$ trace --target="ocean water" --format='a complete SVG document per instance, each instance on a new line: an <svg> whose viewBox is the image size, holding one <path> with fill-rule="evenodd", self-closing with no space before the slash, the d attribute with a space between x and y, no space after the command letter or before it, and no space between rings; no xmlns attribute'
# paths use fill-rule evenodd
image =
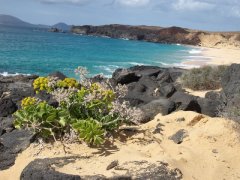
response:
<svg viewBox="0 0 240 180"><path fill-rule="evenodd" d="M19 73L24 74L29 74L46 75L55 71L60 71L71 77L74 77L74 69L79 66L87 67L91 75L102 73L107 76L111 76L112 72L116 69L122 67L128 67L136 65L143 65L172 66L182 66L182 62L199 56L201 52L199 49L180 45L170 45L137 41L131 41L120 39L113 39L105 37L101 37L87 36L64 33L52 33L45 30L21 28L17 28L0 26L0 73L6 75Z"/></svg>

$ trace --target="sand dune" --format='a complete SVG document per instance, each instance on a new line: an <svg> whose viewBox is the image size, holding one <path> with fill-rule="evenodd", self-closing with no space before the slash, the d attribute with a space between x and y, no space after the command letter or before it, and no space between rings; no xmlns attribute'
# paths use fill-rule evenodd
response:
<svg viewBox="0 0 240 180"><path fill-rule="evenodd" d="M98 149L90 148L82 144L69 144L67 150L67 154L64 153L62 145L58 142L52 146L48 144L43 149L38 155L34 156L39 150L39 146L32 145L25 151L19 155L14 166L7 170L0 172L1 179L10 180L19 179L20 174L26 165L34 159L39 158L71 156L72 155L78 155L87 157L64 166L60 168L56 167L57 170L68 174L77 174L85 175L102 174L108 177L118 174L126 174L125 170L106 170L106 168L113 160L118 160L120 165L128 161L136 161L145 160L153 163L159 161L170 163L170 167L180 169L183 174L183 179L206 179L210 180L221 179L236 179L240 178L240 158L239 154L240 150L239 135L236 130L237 126L233 121L220 118L212 118L198 114L194 112L186 112L181 111L165 116L157 115L154 120L146 124L140 126L138 132L131 134L121 133L112 144L106 144L104 149ZM184 129L186 136L181 144L177 144L168 138L181 129ZM185 120L182 119L184 116Z"/></svg>

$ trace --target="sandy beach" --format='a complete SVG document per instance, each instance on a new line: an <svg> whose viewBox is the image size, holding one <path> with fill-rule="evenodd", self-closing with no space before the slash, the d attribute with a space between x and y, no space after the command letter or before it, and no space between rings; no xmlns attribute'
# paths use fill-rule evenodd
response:
<svg viewBox="0 0 240 180"><path fill-rule="evenodd" d="M120 175L127 172L123 170L106 170L106 168L113 160L118 160L120 165L130 161L144 161L153 162L162 161L168 163L173 168L179 168L184 175L182 179L206 179L210 180L219 179L236 179L240 178L239 165L240 167L240 159L239 155L240 147L238 133L235 132L236 124L232 121L220 118L212 118L193 112L185 112L181 111L165 116L157 115L154 120L139 127L139 131L132 135L127 137L126 134L120 134L114 141L113 146L106 146L104 151L88 147L83 144L71 144L67 145L67 154L65 154L59 141L52 146L48 144L39 152L40 147L33 144L25 151L18 156L14 166L9 169L0 172L0 177L5 180L15 180L19 179L21 173L25 166L33 160L39 158L72 156L87 157L70 163L62 167L55 167L56 171L70 174L83 175L103 174L108 177L118 174ZM186 137L180 145L175 143L168 138L181 129L185 129L187 133ZM156 127L161 121L161 133L153 133ZM177 121L182 117L186 119L183 121Z"/></svg>
<svg viewBox="0 0 240 180"><path fill-rule="evenodd" d="M183 64L186 66L186 65L190 67L196 67L208 65L229 65L233 63L240 63L240 49L234 48L235 49L225 47L219 48L212 48L200 47L201 53L194 55L197 55L196 58L192 59L193 60L188 60L182 63Z"/></svg>

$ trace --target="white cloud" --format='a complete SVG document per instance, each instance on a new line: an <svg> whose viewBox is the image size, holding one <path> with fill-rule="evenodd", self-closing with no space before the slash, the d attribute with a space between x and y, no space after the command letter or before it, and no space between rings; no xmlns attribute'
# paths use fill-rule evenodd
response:
<svg viewBox="0 0 240 180"><path fill-rule="evenodd" d="M150 1L151 0L116 0L115 2L120 4L123 5L127 6L136 7L147 5Z"/></svg>
<svg viewBox="0 0 240 180"><path fill-rule="evenodd" d="M212 3L198 1L194 0L177 0L177 2L174 2L172 5L172 7L176 10L182 11L185 10L197 11L198 10L206 10L213 9L215 5L211 4Z"/></svg>
<svg viewBox="0 0 240 180"><path fill-rule="evenodd" d="M230 11L232 16L240 18L240 7L236 6L234 7L232 7L231 11Z"/></svg>
<svg viewBox="0 0 240 180"><path fill-rule="evenodd" d="M91 2L91 0L41 0L42 2L47 3L55 4L59 3L63 3L78 4L83 4Z"/></svg>

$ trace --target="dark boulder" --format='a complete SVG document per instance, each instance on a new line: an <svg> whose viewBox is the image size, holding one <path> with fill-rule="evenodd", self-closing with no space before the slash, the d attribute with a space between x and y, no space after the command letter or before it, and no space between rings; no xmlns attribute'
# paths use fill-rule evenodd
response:
<svg viewBox="0 0 240 180"><path fill-rule="evenodd" d="M19 82L15 82L8 85L8 91L10 92L10 96L13 102L15 102L19 107L20 103L19 100L20 102L23 98L27 97L32 96L35 94L34 91L32 84L32 81L25 82L17 81Z"/></svg>
<svg viewBox="0 0 240 180"><path fill-rule="evenodd" d="M126 96L123 99L127 101L129 101L131 106L138 106L146 104L156 99L156 97L151 96L147 96L143 93L139 92L131 91L129 92L128 92Z"/></svg>
<svg viewBox="0 0 240 180"><path fill-rule="evenodd" d="M174 95L170 97L170 100L174 102L176 106L176 109L179 110L190 111L194 111L200 113L201 113L201 108L198 103L196 97L193 96L185 93L183 92L177 92L173 94Z"/></svg>
<svg viewBox="0 0 240 180"><path fill-rule="evenodd" d="M79 180L83 178L79 177L81 176L75 175L66 174L55 171L54 167L52 167L53 165L62 166L63 166L69 163L73 162L78 158L76 157L66 157L64 158L57 158L49 159L51 158L41 159L37 159L28 164L21 173L20 180Z"/></svg>
<svg viewBox="0 0 240 180"><path fill-rule="evenodd" d="M113 73L112 78L114 81L115 79L116 84L127 84L138 81L139 80L141 76L136 75L135 72L129 71L131 70L123 69L118 69Z"/></svg>
<svg viewBox="0 0 240 180"><path fill-rule="evenodd" d="M164 69L165 68L161 68L156 66L135 66L131 67L128 69L136 73L137 75L141 77L144 76L151 76L149 77L153 76L157 77L159 73L163 71Z"/></svg>
<svg viewBox="0 0 240 180"><path fill-rule="evenodd" d="M167 84L163 86L162 85L159 89L160 93L161 96L169 98L170 97L176 92L176 90L173 84Z"/></svg>
<svg viewBox="0 0 240 180"><path fill-rule="evenodd" d="M144 76L153 77L157 77L159 73L165 70L166 69L154 66L134 66L127 69L118 69L113 73L112 80L113 78L116 82L117 83L124 84L128 84L132 82L137 82L140 78Z"/></svg>
<svg viewBox="0 0 240 180"><path fill-rule="evenodd" d="M44 159L37 159L28 164L24 169L21 174L20 179L23 180L81 180L79 179L88 180L127 180L136 179L143 180L147 179L156 180L178 180L182 179L182 172L178 169L171 169L167 163L158 162L154 163L150 163L146 161L136 161L126 162L121 165L119 165L115 168L124 169L128 169L127 173L124 175L118 175L117 170L115 175L111 177L106 177L103 175L92 175L82 176L81 174L77 175L74 175L62 173L55 170L54 166L62 167L70 163L74 163L74 161L79 160L85 157L81 157L71 156L73 157L52 158L52 159L48 158Z"/></svg>
<svg viewBox="0 0 240 180"><path fill-rule="evenodd" d="M0 136L4 134L5 132L6 134L6 130L4 129L0 126Z"/></svg>
<svg viewBox="0 0 240 180"><path fill-rule="evenodd" d="M187 70L179 68L169 68L169 71L168 69L171 79L174 81L172 82L176 82L177 79L182 76L183 73L187 71Z"/></svg>
<svg viewBox="0 0 240 180"><path fill-rule="evenodd" d="M27 148L30 144L30 143L34 141L35 137L35 136L32 132L25 130L13 130L12 132L6 133L1 136L0 137L1 148L0 159L0 170L4 170L7 169L13 165L14 165L17 154L21 152Z"/></svg>
<svg viewBox="0 0 240 180"><path fill-rule="evenodd" d="M0 117L6 117L10 115L16 111L17 110L17 106L9 97L5 97L5 98L0 99Z"/></svg>
<svg viewBox="0 0 240 180"><path fill-rule="evenodd" d="M54 107L58 107L59 105L59 103L54 99L52 95L47 93L48 92L42 91L40 92L39 93L35 95L35 97L43 101L45 101L50 105Z"/></svg>
<svg viewBox="0 0 240 180"><path fill-rule="evenodd" d="M167 70L163 72L158 75L156 79L157 80L159 85L161 85L163 83L172 83L173 81L171 77L169 72Z"/></svg>
<svg viewBox="0 0 240 180"><path fill-rule="evenodd" d="M62 73L58 71L57 71L55 72L54 72L48 75L50 77L55 77L61 80L63 80L68 77L66 76Z"/></svg>
<svg viewBox="0 0 240 180"><path fill-rule="evenodd" d="M163 98L159 98L161 99L154 100L145 105L144 105L139 108L143 111L143 115L144 114L142 118L141 123L144 123L149 121L153 119L157 114L161 113L162 115L166 115L174 111L175 109L175 105L172 101L168 101L170 100Z"/></svg>
<svg viewBox="0 0 240 180"><path fill-rule="evenodd" d="M3 76L0 76L0 84L3 83L8 84L16 82L26 82L26 83L30 81L32 81L38 77L37 75L32 75L28 76L24 75L19 75L15 76L5 76L7 77Z"/></svg>
<svg viewBox="0 0 240 180"><path fill-rule="evenodd" d="M0 127L2 128L2 132L5 132L2 134L7 133L8 133L14 130L15 129L13 125L13 123L14 119L11 117L12 118L8 117L0 117Z"/></svg>
<svg viewBox="0 0 240 180"><path fill-rule="evenodd" d="M152 77L146 76L142 76L144 77L140 78L138 82L136 83L139 83L143 88L144 86L145 94L145 95L150 96L154 96L154 91L159 87L156 81L151 78Z"/></svg>
<svg viewBox="0 0 240 180"><path fill-rule="evenodd" d="M221 95L220 94L219 92L211 91L210 91L205 94L205 98L212 100L219 100Z"/></svg>
<svg viewBox="0 0 240 180"><path fill-rule="evenodd" d="M201 109L201 112L200 113L207 115L211 117L215 117L218 116L219 112L219 110L218 109L221 103L219 100L215 99L215 100L200 98L198 98L197 101Z"/></svg>

